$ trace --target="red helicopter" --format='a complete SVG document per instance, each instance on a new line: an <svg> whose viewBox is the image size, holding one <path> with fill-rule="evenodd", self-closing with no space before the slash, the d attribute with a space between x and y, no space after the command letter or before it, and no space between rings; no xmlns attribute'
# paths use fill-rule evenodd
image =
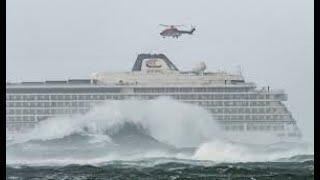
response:
<svg viewBox="0 0 320 180"><path fill-rule="evenodd" d="M184 30L180 30L176 27L183 26L185 25L167 25L161 24L159 25L166 27L170 27L166 29L161 32L160 34L163 38L168 37L170 37L177 38L183 34L188 34L192 35L195 30L196 30L195 27L191 27L193 28L189 31Z"/></svg>

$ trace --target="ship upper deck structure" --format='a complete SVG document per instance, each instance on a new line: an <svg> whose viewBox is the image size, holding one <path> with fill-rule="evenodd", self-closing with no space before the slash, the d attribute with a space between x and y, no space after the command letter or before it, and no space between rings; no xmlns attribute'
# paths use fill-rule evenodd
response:
<svg viewBox="0 0 320 180"><path fill-rule="evenodd" d="M301 134L292 115L283 102L287 100L287 94L282 90L275 90L268 88L257 89L255 83L245 81L244 77L240 74L232 74L224 72L205 72L206 65L202 63L191 71L181 71L163 54L140 54L134 64L131 72L105 73L93 73L89 79L73 79L58 81L7 83L6 89L7 131L20 131L24 129L32 128L36 123L51 117L60 116L69 116L74 114L85 113L97 104L110 100L122 100L135 98L151 100L162 96L166 96L187 103L196 104L206 109L211 113L214 120L218 121L222 128L226 131L232 133L247 133L256 132L271 133L279 137L300 137Z"/></svg>

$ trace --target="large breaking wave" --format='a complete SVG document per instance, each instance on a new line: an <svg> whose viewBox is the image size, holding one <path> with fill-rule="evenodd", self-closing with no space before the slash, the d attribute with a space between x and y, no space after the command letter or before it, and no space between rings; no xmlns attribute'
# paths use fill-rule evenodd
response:
<svg viewBox="0 0 320 180"><path fill-rule="evenodd" d="M305 143L282 143L265 146L249 145L232 142L225 139L222 132L206 110L198 106L184 103L174 100L166 98L161 98L154 100L141 100L109 101L92 109L91 111L83 115L76 115L69 117L52 118L41 122L33 129L26 133L15 136L13 140L7 141L7 164L94 164L106 162L112 160L129 160L155 157L159 157L201 160L210 160L218 162L263 161L270 161L301 154L313 154L313 146Z"/></svg>

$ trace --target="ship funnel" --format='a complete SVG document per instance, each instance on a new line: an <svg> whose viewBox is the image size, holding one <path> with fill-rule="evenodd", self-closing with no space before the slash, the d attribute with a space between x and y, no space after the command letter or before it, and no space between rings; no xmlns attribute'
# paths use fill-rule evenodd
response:
<svg viewBox="0 0 320 180"><path fill-rule="evenodd" d="M178 68L163 54L139 54L135 63L131 71L153 70L156 70L154 71L161 70L165 70L163 69L174 71L178 71Z"/></svg>

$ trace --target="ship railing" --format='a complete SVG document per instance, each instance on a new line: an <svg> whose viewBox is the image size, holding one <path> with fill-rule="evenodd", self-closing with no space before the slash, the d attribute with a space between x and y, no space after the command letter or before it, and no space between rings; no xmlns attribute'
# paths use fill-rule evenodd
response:
<svg viewBox="0 0 320 180"><path fill-rule="evenodd" d="M284 94L286 92L284 90L280 89L270 89L272 90L268 89L270 90L266 89L262 89L258 90L255 90L255 92L263 92L261 93L269 92L281 94Z"/></svg>

